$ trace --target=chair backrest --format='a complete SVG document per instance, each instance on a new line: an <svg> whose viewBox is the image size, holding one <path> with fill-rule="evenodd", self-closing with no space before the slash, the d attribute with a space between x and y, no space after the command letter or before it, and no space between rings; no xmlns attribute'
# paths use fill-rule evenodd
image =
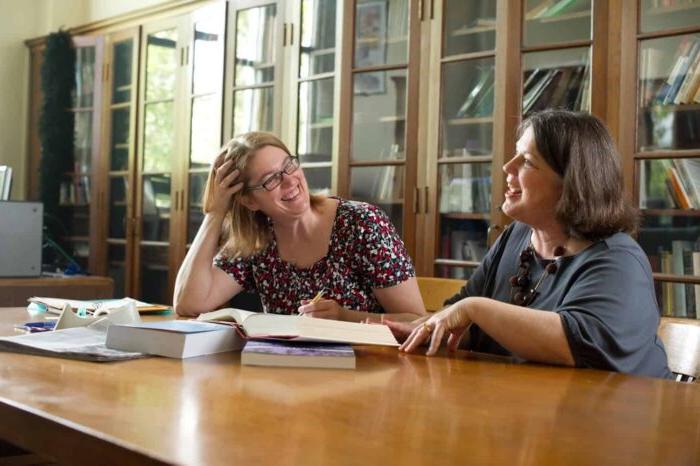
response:
<svg viewBox="0 0 700 466"><path fill-rule="evenodd" d="M672 372L677 375L676 380L692 382L700 376L700 321L691 319L682 319L662 317L659 328L658 334L665 346L668 358L669 367Z"/></svg>
<svg viewBox="0 0 700 466"><path fill-rule="evenodd" d="M464 280L456 279L428 277L417 277L418 286L427 311L431 312L440 310L444 307L443 302L458 292L466 283Z"/></svg>
<svg viewBox="0 0 700 466"><path fill-rule="evenodd" d="M12 167L4 165L0 165L0 201L5 200L3 201L10 200L11 189L12 185Z"/></svg>

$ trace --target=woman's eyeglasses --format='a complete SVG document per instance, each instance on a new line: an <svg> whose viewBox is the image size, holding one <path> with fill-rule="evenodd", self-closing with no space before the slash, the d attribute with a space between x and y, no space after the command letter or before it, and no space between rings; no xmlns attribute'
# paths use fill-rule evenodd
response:
<svg viewBox="0 0 700 466"><path fill-rule="evenodd" d="M263 180L260 184L245 188L249 191L259 190L264 189L268 191L271 191L278 187L282 182L284 175L290 175L296 171L299 168L300 164L298 157L289 155L286 159L282 170L273 173Z"/></svg>

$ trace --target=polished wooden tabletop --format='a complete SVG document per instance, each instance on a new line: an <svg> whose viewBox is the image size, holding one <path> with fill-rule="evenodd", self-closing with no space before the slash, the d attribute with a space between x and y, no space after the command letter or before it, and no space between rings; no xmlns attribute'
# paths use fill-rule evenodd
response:
<svg viewBox="0 0 700 466"><path fill-rule="evenodd" d="M241 366L236 352L182 360L153 358L114 363L94 363L0 352L0 437L68 464L346 464L619 465L700 465L700 386L598 371L512 363L463 352L433 357L400 354L393 348L357 347L357 370L290 369ZM13 323L28 320L27 312L19 308L0 308L0 335L14 334Z"/></svg>

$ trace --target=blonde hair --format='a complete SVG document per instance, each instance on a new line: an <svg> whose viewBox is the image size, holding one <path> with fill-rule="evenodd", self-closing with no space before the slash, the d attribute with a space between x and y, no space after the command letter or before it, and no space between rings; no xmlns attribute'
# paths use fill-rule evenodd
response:
<svg viewBox="0 0 700 466"><path fill-rule="evenodd" d="M219 243L225 253L231 257L248 257L264 249L271 242L272 238L268 217L262 211L253 211L244 206L240 199L247 194L245 187L233 195L230 209L226 214ZM220 152L225 152L224 161L232 160L235 168L243 175L250 160L262 148L268 146L278 147L288 155L292 155L285 144L273 134L265 132L249 132L236 136L224 145ZM203 201L203 210L205 214L211 211L213 202L214 178L214 171L212 168L208 178ZM311 207L317 206L323 200L323 196L311 195Z"/></svg>

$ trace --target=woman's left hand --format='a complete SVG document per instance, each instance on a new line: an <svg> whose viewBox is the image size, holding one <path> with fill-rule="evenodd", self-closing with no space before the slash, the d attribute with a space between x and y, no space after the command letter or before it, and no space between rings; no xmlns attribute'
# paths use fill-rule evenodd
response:
<svg viewBox="0 0 700 466"><path fill-rule="evenodd" d="M412 352L430 338L429 350L425 353L429 356L434 355L437 351L445 335L449 335L447 345L449 351L455 351L457 348L461 339L471 322L467 311L468 299L465 299L433 315L425 322L421 325L415 327L406 340L399 348L401 351Z"/></svg>
<svg viewBox="0 0 700 466"><path fill-rule="evenodd" d="M322 299L314 303L306 302L298 308L298 313L302 316L336 320L344 320L345 308L332 299Z"/></svg>

